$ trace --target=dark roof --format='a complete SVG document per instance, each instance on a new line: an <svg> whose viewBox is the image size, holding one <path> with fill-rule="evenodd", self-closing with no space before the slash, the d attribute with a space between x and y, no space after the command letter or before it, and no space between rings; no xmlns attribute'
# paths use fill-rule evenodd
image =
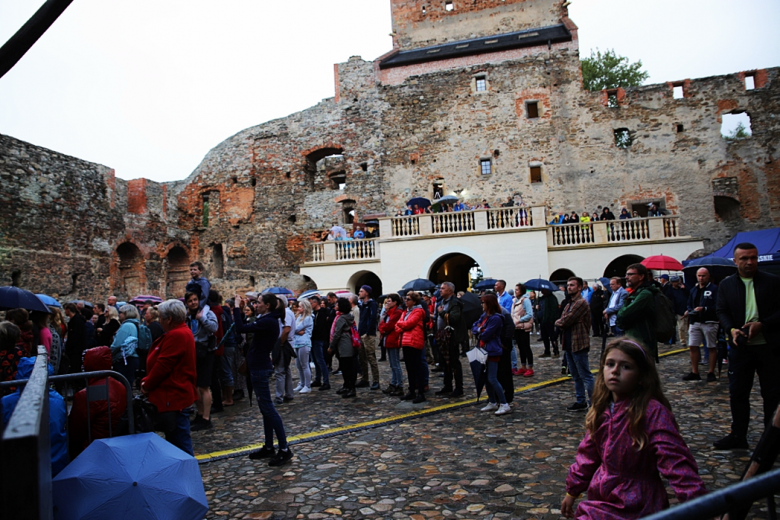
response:
<svg viewBox="0 0 780 520"><path fill-rule="evenodd" d="M379 67L383 69L458 57L512 49L536 46L552 43L567 42L573 39L571 33L563 24L552 26L497 35L469 40L465 40L407 51L401 51L380 62Z"/></svg>

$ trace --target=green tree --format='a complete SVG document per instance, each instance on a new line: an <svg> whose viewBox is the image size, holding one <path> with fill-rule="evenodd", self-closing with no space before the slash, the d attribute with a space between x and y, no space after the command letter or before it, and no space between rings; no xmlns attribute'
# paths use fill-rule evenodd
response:
<svg viewBox="0 0 780 520"><path fill-rule="evenodd" d="M641 60L632 64L627 57L617 55L614 50L607 49L603 54L597 48L596 51L591 50L591 57L581 60L584 88L591 91L639 86L649 77L649 73L641 70L642 66Z"/></svg>
<svg viewBox="0 0 780 520"><path fill-rule="evenodd" d="M735 140L748 138L752 135L742 122L739 122L736 128L732 130L728 136L723 136L728 140Z"/></svg>

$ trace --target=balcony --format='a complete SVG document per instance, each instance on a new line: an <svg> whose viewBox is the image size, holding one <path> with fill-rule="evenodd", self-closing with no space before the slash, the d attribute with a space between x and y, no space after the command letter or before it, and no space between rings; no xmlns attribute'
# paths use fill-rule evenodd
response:
<svg viewBox="0 0 780 520"><path fill-rule="evenodd" d="M545 206L485 209L471 211L379 218L380 238L345 241L330 241L313 244L309 264L380 262L381 243L407 241L531 232L546 232L548 251L676 241L691 239L682 235L679 228L679 215L560 225L548 225Z"/></svg>

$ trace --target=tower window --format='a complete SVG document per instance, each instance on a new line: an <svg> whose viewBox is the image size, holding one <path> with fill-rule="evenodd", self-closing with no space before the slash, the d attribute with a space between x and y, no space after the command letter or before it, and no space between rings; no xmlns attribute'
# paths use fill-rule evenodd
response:
<svg viewBox="0 0 780 520"><path fill-rule="evenodd" d="M445 2L445 11L449 11L448 12L455 10L454 3L452 0L448 0L446 1Z"/></svg>
<svg viewBox="0 0 780 520"><path fill-rule="evenodd" d="M542 176L541 167L539 166L531 166L530 169L530 182L533 183L541 183L542 181Z"/></svg>
<svg viewBox="0 0 780 520"><path fill-rule="evenodd" d="M683 85L675 85L673 88L673 98L676 99L680 99L684 98L684 90Z"/></svg>
<svg viewBox="0 0 780 520"><path fill-rule="evenodd" d="M614 130L615 143L618 148L626 149L632 145L632 139L629 130L625 128L622 128Z"/></svg>
<svg viewBox="0 0 780 520"><path fill-rule="evenodd" d="M480 92L482 91L486 91L487 89L487 84L486 79L483 75L482 77L477 77L476 80L476 91Z"/></svg>
<svg viewBox="0 0 780 520"><path fill-rule="evenodd" d="M752 74L746 74L745 77L745 89L747 90L751 90L755 89L755 76Z"/></svg>
<svg viewBox="0 0 780 520"><path fill-rule="evenodd" d="M481 159L480 162L480 170L482 175L488 175L492 174L492 163L490 159Z"/></svg>
<svg viewBox="0 0 780 520"><path fill-rule="evenodd" d="M527 117L530 119L534 119L539 117L538 102L534 101L526 103Z"/></svg>

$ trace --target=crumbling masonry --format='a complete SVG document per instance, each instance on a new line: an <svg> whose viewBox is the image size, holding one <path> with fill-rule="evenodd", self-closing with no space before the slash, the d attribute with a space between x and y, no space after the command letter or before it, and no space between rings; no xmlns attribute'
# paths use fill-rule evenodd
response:
<svg viewBox="0 0 780 520"><path fill-rule="evenodd" d="M747 71L722 76L599 92L582 90L577 31L562 0L514 0L448 1L392 0L394 50L372 62L356 57L335 66L335 97L296 114L243 130L216 146L185 181L161 184L145 180L123 181L110 168L59 154L7 136L0 136L0 276L3 285L12 284L65 298L100 298L111 292L125 298L142 292L179 297L188 278L187 265L195 258L205 262L210 280L226 294L278 284L300 290L317 284L297 274L312 242L334 223L345 223L348 213L393 215L412 196L432 196L435 183L471 202L486 199L493 203L518 194L527 205L546 204L552 211L593 211L602 206L642 210L650 200L683 217L684 233L704 239L707 252L721 246L734 232L780 226L780 172L778 168L779 69ZM750 115L752 137L728 141L720 135L723 115L744 112Z"/></svg>

